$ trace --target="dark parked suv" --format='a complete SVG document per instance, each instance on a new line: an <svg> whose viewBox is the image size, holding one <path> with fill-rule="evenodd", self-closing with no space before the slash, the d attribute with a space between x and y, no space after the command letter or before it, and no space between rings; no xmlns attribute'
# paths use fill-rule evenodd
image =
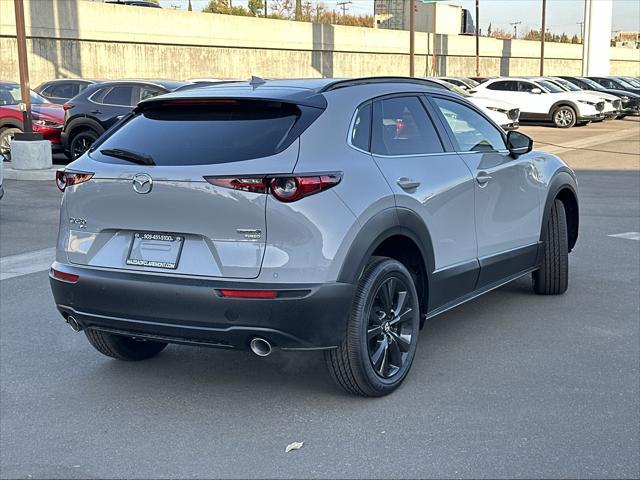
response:
<svg viewBox="0 0 640 480"><path fill-rule="evenodd" d="M61 137L62 143L72 160L76 159L86 151L101 134L130 112L139 101L167 93L185 85L185 82L160 80L154 81L127 80L98 83L87 87L69 102L64 104L65 114L64 128Z"/></svg>
<svg viewBox="0 0 640 480"><path fill-rule="evenodd" d="M95 80L77 79L57 79L44 82L33 90L38 93L52 103L63 104L80 93L82 91L88 86L97 82Z"/></svg>

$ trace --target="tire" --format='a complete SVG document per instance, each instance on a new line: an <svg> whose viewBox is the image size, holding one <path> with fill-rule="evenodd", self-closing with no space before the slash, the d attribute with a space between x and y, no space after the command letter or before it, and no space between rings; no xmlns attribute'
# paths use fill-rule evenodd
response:
<svg viewBox="0 0 640 480"><path fill-rule="evenodd" d="M557 128L571 128L576 124L577 120L576 112L572 107L568 106L561 106L554 110L552 117L554 123Z"/></svg>
<svg viewBox="0 0 640 480"><path fill-rule="evenodd" d="M357 285L344 339L339 347L325 352L325 359L330 373L335 382L347 392L361 396L376 397L386 395L394 391L407 376L414 358L417 346L420 318L419 303L416 289L411 275L404 265L397 261L386 257L374 257L368 263ZM394 310L399 310L399 315L390 313Z"/></svg>
<svg viewBox="0 0 640 480"><path fill-rule="evenodd" d="M14 136L18 133L23 132L18 128L12 127L8 127L1 131L0 132L0 152L9 160L11 159L10 148L10 143Z"/></svg>
<svg viewBox="0 0 640 480"><path fill-rule="evenodd" d="M85 334L90 344L101 353L105 355L119 360L136 361L144 360L153 357L163 350L167 345L167 343L134 339L130 337L118 335L91 329L86 329Z"/></svg>
<svg viewBox="0 0 640 480"><path fill-rule="evenodd" d="M99 136L99 134L92 130L83 130L73 136L69 144L69 156L71 160L75 160L87 151Z"/></svg>
<svg viewBox="0 0 640 480"><path fill-rule="evenodd" d="M555 200L550 213L545 230L543 255L541 268L533 273L533 286L535 293L542 295L554 295L563 294L568 289L568 237L567 224L565 210L563 203L559 200Z"/></svg>

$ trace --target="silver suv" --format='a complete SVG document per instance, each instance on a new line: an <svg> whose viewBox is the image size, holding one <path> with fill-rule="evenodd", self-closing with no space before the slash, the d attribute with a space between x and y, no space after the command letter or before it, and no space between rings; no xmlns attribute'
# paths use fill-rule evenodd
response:
<svg viewBox="0 0 640 480"><path fill-rule="evenodd" d="M532 150L532 139L516 131L507 134L464 98L424 81L404 78L324 79L266 81L255 78L248 82L229 83L169 94L140 102L136 110L98 140L91 150L58 174L58 186L64 191L56 260L50 271L51 285L58 310L74 330L84 330L90 343L103 354L128 361L150 358L170 343L246 349L264 357L274 350L324 350L328 368L339 385L357 395L381 396L397 388L409 372L424 321L526 274L532 274L536 294L561 294L568 288L568 256L578 236L578 208L576 176L557 156Z"/></svg>

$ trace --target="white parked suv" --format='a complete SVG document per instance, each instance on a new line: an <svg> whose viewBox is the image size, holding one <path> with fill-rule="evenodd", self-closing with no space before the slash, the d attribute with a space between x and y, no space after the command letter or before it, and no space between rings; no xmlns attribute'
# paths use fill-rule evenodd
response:
<svg viewBox="0 0 640 480"><path fill-rule="evenodd" d="M550 77L545 79L557 85L570 92L575 92L586 95L591 96L596 102L601 100L605 102L605 105L602 113L606 119L615 119L620 115L622 108L622 102L620 97L609 93L598 91L584 90L565 79L556 77Z"/></svg>
<svg viewBox="0 0 640 480"><path fill-rule="evenodd" d="M598 100L589 95L578 92L569 92L551 82L541 79L515 78L511 77L491 79L475 87L470 93L475 96L486 97L506 101L515 105L520 109L520 119L532 121L552 121L558 128L568 128L578 124L583 124L604 118L603 112L605 104L603 100Z"/></svg>

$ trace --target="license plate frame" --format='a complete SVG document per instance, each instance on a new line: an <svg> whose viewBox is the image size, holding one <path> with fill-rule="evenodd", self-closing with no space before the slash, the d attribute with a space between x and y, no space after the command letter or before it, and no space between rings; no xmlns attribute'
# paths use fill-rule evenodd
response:
<svg viewBox="0 0 640 480"><path fill-rule="evenodd" d="M168 270L175 270L178 266L184 244L185 236L171 233L145 232L134 232L130 244L125 263L129 266L146 267L156 268Z"/></svg>

